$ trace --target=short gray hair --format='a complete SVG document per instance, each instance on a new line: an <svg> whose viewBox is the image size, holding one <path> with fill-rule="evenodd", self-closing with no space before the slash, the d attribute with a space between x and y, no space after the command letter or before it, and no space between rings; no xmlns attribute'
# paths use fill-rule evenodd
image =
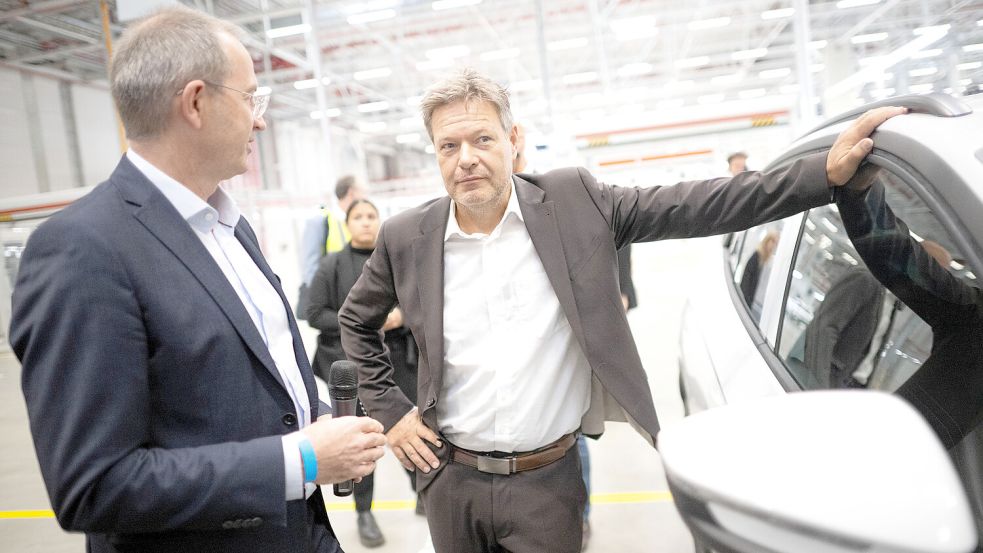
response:
<svg viewBox="0 0 983 553"><path fill-rule="evenodd" d="M513 117L511 112L508 92L505 88L471 68L466 68L429 88L422 99L420 106L423 116L424 123L432 142L433 139L432 124L433 112L440 107L461 101L468 103L475 101L487 101L495 107L500 119L501 124L506 133L510 132L513 126Z"/></svg>
<svg viewBox="0 0 983 553"><path fill-rule="evenodd" d="M173 6L162 10L127 29L118 43L111 62L110 79L111 90L128 137L134 139L154 138L165 129L173 96L191 80L202 79L221 84L229 73L229 63L219 38L220 33L226 33L235 38L243 36L240 29L232 24L183 6Z"/></svg>

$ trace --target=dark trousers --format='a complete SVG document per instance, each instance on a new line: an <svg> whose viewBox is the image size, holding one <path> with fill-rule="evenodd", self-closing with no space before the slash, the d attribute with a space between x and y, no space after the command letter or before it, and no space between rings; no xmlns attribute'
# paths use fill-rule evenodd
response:
<svg viewBox="0 0 983 553"><path fill-rule="evenodd" d="M506 476L489 474L456 462L449 462L422 493L432 540L436 553L580 553L581 547L583 513L587 499L577 447L571 447L563 458L547 466Z"/></svg>

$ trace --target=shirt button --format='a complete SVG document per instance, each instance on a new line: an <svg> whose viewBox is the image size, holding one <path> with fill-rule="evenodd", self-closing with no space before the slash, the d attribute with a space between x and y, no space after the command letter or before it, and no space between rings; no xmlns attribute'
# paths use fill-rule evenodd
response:
<svg viewBox="0 0 983 553"><path fill-rule="evenodd" d="M429 408L433 407L436 403L436 399L432 397L428 399L426 406Z"/></svg>
<svg viewBox="0 0 983 553"><path fill-rule="evenodd" d="M286 413L288 414L283 415L282 420L283 424L287 426L295 426L297 423L297 419L295 415L291 413Z"/></svg>

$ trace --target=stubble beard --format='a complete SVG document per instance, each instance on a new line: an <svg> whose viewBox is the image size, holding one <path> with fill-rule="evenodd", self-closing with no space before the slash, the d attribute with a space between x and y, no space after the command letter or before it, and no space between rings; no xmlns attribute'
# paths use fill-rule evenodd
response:
<svg viewBox="0 0 983 553"><path fill-rule="evenodd" d="M500 188L494 190L491 195L487 200L473 203L466 201L468 197L473 194L480 193L480 191L472 191L461 196L461 201L454 200L460 210L467 212L477 218L483 218L494 213L502 207L501 199L506 196L506 194L509 189L509 182L502 183Z"/></svg>

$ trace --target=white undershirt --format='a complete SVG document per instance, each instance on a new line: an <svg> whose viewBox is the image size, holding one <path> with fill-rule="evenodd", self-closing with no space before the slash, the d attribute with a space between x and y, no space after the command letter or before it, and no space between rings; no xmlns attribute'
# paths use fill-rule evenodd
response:
<svg viewBox="0 0 983 553"><path fill-rule="evenodd" d="M186 221L218 266L238 296L267 347L279 374L293 401L300 428L310 424L311 406L296 358L286 308L278 293L234 235L241 214L233 199L219 186L206 202L186 187L153 165L134 151L129 149L126 156L142 174L155 185ZM297 445L302 436L296 432L282 437L287 500L299 499L310 495L315 488L314 484L304 484L302 463Z"/></svg>
<svg viewBox="0 0 983 553"><path fill-rule="evenodd" d="M459 227L453 200L445 235L444 264L444 377L437 408L438 425L445 438L459 447L479 451L525 452L542 447L579 428L583 416L589 406L591 371L588 361L573 334L525 226L513 185L504 217L490 234L465 234Z"/></svg>

